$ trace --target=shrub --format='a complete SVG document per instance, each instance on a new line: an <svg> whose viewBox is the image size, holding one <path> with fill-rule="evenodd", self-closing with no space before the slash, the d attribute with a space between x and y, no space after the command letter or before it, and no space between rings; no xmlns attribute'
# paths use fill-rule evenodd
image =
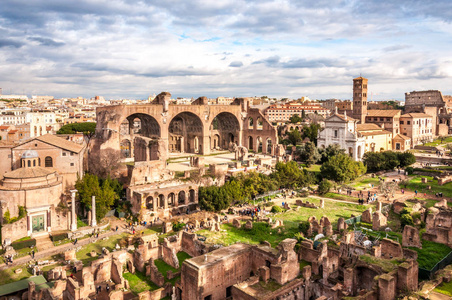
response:
<svg viewBox="0 0 452 300"><path fill-rule="evenodd" d="M412 175L414 171L414 168L412 167L408 167L404 169L406 170L404 171L406 171L408 175Z"/></svg>
<svg viewBox="0 0 452 300"><path fill-rule="evenodd" d="M8 224L9 223L11 218L10 215L9 209L8 208L4 214L3 219L4 223Z"/></svg>
<svg viewBox="0 0 452 300"><path fill-rule="evenodd" d="M50 237L53 243L54 242L55 242L63 240L67 238L67 233L61 233L59 234L52 234Z"/></svg>
<svg viewBox="0 0 452 300"><path fill-rule="evenodd" d="M328 179L323 179L320 183L318 187L318 191L320 195L323 195L329 192L333 185L332 185L331 181L327 180Z"/></svg>
<svg viewBox="0 0 452 300"><path fill-rule="evenodd" d="M173 231L177 232L178 231L179 231L184 228L186 224L181 222L174 222L173 225Z"/></svg>
<svg viewBox="0 0 452 300"><path fill-rule="evenodd" d="M410 226L414 225L413 219L412 218L410 214L402 214L400 218L401 223L402 227L405 227L407 225L412 225Z"/></svg>
<svg viewBox="0 0 452 300"><path fill-rule="evenodd" d="M303 233L306 236L309 229L310 225L309 221L303 221L299 223L298 227L299 231Z"/></svg>
<svg viewBox="0 0 452 300"><path fill-rule="evenodd" d="M277 213L282 212L282 208L278 206L274 205L275 206L272 206L271 212L273 213Z"/></svg>
<svg viewBox="0 0 452 300"><path fill-rule="evenodd" d="M309 191L305 190L303 190L299 192L299 196L302 197L308 197L309 195Z"/></svg>
<svg viewBox="0 0 452 300"><path fill-rule="evenodd" d="M36 246L36 240L34 239L28 239L26 240L13 242L11 245L15 250L19 250L25 248L30 248Z"/></svg>

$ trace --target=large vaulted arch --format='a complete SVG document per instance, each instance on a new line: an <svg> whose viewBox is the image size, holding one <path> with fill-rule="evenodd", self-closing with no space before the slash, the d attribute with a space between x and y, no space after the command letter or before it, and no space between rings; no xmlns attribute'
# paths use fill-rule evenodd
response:
<svg viewBox="0 0 452 300"><path fill-rule="evenodd" d="M170 152L191 153L201 153L203 148L202 149L203 137L203 124L200 118L196 115L190 112L183 112L178 114L173 118L169 124L168 131L168 144Z"/></svg>
<svg viewBox="0 0 452 300"><path fill-rule="evenodd" d="M240 124L237 118L234 114L227 112L221 112L213 119L210 125L210 129L211 141L214 141L210 144L211 149L229 149L230 144L234 143L238 145L240 144Z"/></svg>

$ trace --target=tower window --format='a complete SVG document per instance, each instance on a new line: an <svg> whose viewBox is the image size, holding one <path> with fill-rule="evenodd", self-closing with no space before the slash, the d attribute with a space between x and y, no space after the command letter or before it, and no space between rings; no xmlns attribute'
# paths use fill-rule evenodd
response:
<svg viewBox="0 0 452 300"><path fill-rule="evenodd" d="M336 129L334 132L334 137L337 138L338 136L338 132Z"/></svg>

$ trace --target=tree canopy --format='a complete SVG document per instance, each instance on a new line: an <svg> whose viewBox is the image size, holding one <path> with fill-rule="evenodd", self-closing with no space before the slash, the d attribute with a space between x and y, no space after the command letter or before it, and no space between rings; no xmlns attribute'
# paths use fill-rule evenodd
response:
<svg viewBox="0 0 452 300"><path fill-rule="evenodd" d="M321 166L321 177L332 180L338 182L347 182L351 181L355 179L366 172L366 168L362 162L356 162L351 159L350 156L343 154L339 154L331 157Z"/></svg>
<svg viewBox="0 0 452 300"><path fill-rule="evenodd" d="M366 166L369 172L377 172L383 170L392 170L397 167L406 167L416 162L415 155L410 152L402 152L386 151L384 152L366 152L363 157L363 161Z"/></svg>
<svg viewBox="0 0 452 300"><path fill-rule="evenodd" d="M95 196L96 208L96 219L98 220L102 219L111 208L115 202L115 200L119 199L120 194L122 191L122 187L117 180L113 180L109 178L104 179L100 179L98 176L87 173L83 178L78 178L76 182L75 187L78 192L78 197L84 208L91 210L92 204L92 196Z"/></svg>
<svg viewBox="0 0 452 300"><path fill-rule="evenodd" d="M78 132L82 132L87 135L94 134L95 132L96 123L94 122L86 122L82 123L75 123L67 124L61 127L57 132L57 134L73 134Z"/></svg>

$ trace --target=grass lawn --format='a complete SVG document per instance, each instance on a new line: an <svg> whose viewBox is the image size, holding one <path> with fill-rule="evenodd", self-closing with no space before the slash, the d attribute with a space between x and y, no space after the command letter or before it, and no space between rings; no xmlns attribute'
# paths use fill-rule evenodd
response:
<svg viewBox="0 0 452 300"><path fill-rule="evenodd" d="M283 220L284 226L279 228L272 229L266 222L254 222L251 231L244 228L236 228L230 224L225 224L221 225L222 232L212 232L208 230L200 230L197 233L206 237L207 244L215 244L230 245L239 242L254 244L258 244L262 241L268 241L274 247L280 242L286 238L293 238L298 231L298 226L301 221L306 221L309 217L314 216L319 220L323 215L327 216L332 223L334 227L339 217L342 217L346 219L350 218L351 214L359 215L367 208L364 206L339 202L330 201L326 200L323 209L306 208L300 207L298 211L292 210L276 214L270 218ZM313 198L304 198L310 202L319 205L321 199Z"/></svg>
<svg viewBox="0 0 452 300"><path fill-rule="evenodd" d="M154 260L154 262L160 273L164 276L165 280L165 282L170 282L173 286L176 282L180 277L180 276L175 277L171 279L168 279L167 274L168 271L172 271L174 273L179 272L184 261L187 259L191 258L191 256L185 252L181 251L176 254L178 258L179 262L179 268L177 269L167 264L167 263L160 259Z"/></svg>
<svg viewBox="0 0 452 300"><path fill-rule="evenodd" d="M411 191L417 190L420 197L425 193L434 195L437 193L442 192L444 197L448 197L448 198L452 197L452 182L447 183L441 186L438 185L438 181L429 176L411 175L406 189L413 190ZM420 179L426 177L428 181L427 183L422 183ZM431 190L428 190L428 186L431 186ZM402 184L401 187L405 187Z"/></svg>
<svg viewBox="0 0 452 300"><path fill-rule="evenodd" d="M433 290L435 291L452 297L452 281L448 283L444 282L440 285Z"/></svg>
<svg viewBox="0 0 452 300"><path fill-rule="evenodd" d="M430 270L440 261L452 251L452 249L447 246L443 244L425 240L422 240L422 249L412 247L409 249L415 250L418 254L418 258L417 260L419 264L419 268L424 268L422 269Z"/></svg>
<svg viewBox="0 0 452 300"><path fill-rule="evenodd" d="M351 186L357 190L363 190L371 187L372 183L375 187L380 185L381 183L378 177L373 178L370 176L366 175L359 178L352 183L351 182Z"/></svg>
<svg viewBox="0 0 452 300"><path fill-rule="evenodd" d="M136 271L135 274L134 274L127 272L123 274L123 276L129 283L131 291L136 295L144 291L153 290L155 290L159 288L159 287L146 277L143 273Z"/></svg>
<svg viewBox="0 0 452 300"><path fill-rule="evenodd" d="M437 146L441 144L452 143L452 137L446 137L448 138L443 139L442 143L440 139L439 139L432 141L434 142L426 143L425 146Z"/></svg>
<svg viewBox="0 0 452 300"><path fill-rule="evenodd" d="M129 235L128 233L121 233L123 234L114 235L110 237L106 240L102 240L102 239L95 243L92 243L82 247L82 249L76 253L76 257L83 262L84 266L88 265L91 262L99 258L98 256L94 257L92 257L89 255L92 250L96 251L99 255L102 251L103 246L104 247L110 251L114 249L116 244L121 240Z"/></svg>
<svg viewBox="0 0 452 300"><path fill-rule="evenodd" d="M2 285L21 280L32 276L32 275L28 270L26 265L20 265L22 266L18 266L10 268L4 270L0 270L0 285ZM21 267L22 271L20 274L15 274L17 273L13 272Z"/></svg>
<svg viewBox="0 0 452 300"><path fill-rule="evenodd" d="M320 169L321 165L315 165L317 164L311 165L308 169L305 164L301 165L304 166L302 167L308 171L310 171L316 173L320 173Z"/></svg>
<svg viewBox="0 0 452 300"><path fill-rule="evenodd" d="M358 197L349 196L342 194L340 194L332 192L329 192L324 195L323 196L323 197L330 198L343 201L349 201L356 202L358 201Z"/></svg>

